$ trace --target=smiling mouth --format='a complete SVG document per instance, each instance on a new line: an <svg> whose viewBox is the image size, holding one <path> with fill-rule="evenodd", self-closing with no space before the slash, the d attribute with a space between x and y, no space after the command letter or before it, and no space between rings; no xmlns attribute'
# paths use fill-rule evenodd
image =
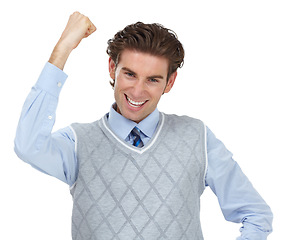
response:
<svg viewBox="0 0 285 240"><path fill-rule="evenodd" d="M125 94L126 99L129 105L133 107L138 108L144 105L148 100L141 102L137 102L131 99Z"/></svg>

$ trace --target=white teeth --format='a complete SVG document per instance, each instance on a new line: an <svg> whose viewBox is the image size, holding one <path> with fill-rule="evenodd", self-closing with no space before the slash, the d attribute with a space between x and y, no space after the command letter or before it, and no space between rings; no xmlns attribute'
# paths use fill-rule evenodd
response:
<svg viewBox="0 0 285 240"><path fill-rule="evenodd" d="M130 104L135 107L139 107L145 103L147 101L141 102L136 102L132 100L127 96L127 99Z"/></svg>

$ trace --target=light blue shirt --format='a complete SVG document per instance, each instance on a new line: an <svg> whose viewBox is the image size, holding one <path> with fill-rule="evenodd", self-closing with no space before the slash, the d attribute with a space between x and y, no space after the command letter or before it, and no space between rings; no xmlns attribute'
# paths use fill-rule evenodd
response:
<svg viewBox="0 0 285 240"><path fill-rule="evenodd" d="M40 171L55 177L71 186L75 183L78 172L78 165L76 156L75 135L70 127L63 128L51 134L54 124L57 105L60 92L67 78L65 73L50 63L47 63L42 72L37 82L29 94L24 104L18 126L15 141L15 151L18 157ZM207 172L205 178L205 185L210 187L217 197L222 211L226 220L238 223L244 223L241 229L241 235L238 239L262 240L267 238L267 236L272 230L272 214L269 207L253 187L236 162L232 159L232 153L228 151L222 142L216 138L209 128L207 128L207 151L208 161ZM108 121L113 131L121 138L128 142L132 143L132 139L129 137L132 129L136 126L141 130L142 134L141 138L145 145L150 140L154 133L159 120L159 112L157 109L146 118L138 124L124 117L118 113L111 107L108 116Z"/></svg>
<svg viewBox="0 0 285 240"><path fill-rule="evenodd" d="M140 122L138 124L124 117L113 109L117 107L115 103L110 109L108 119L108 121L112 130L122 139L129 143L133 144L133 139L130 134L132 130L134 127L138 127L140 131L140 135L142 142L143 140L144 145L146 145L153 135L155 131L159 121L159 112L156 108L147 118L144 119Z"/></svg>

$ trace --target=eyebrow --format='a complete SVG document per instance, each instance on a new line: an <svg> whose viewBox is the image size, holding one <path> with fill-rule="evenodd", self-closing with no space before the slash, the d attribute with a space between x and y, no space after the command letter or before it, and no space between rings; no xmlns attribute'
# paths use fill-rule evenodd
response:
<svg viewBox="0 0 285 240"><path fill-rule="evenodd" d="M135 75L137 75L135 72L130 69L126 67L122 67L122 70L129 72ZM156 78L161 79L165 78L163 76L159 75L155 75L147 77L149 79Z"/></svg>

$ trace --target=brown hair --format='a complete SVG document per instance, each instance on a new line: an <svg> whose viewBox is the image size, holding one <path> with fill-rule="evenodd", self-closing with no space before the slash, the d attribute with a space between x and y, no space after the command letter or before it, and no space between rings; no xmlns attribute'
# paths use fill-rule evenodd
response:
<svg viewBox="0 0 285 240"><path fill-rule="evenodd" d="M169 67L167 81L170 75L176 71L178 67L182 68L184 61L184 50L182 45L178 39L174 31L166 28L161 25L156 23L152 24L145 24L141 22L137 22L137 23L126 26L123 30L116 33L113 38L108 41L107 53L110 57L115 63L117 65L119 61L120 55L123 50L127 49L140 51L144 53L149 53L156 56L163 57L167 58L169 62ZM114 81L109 83L114 87Z"/></svg>

